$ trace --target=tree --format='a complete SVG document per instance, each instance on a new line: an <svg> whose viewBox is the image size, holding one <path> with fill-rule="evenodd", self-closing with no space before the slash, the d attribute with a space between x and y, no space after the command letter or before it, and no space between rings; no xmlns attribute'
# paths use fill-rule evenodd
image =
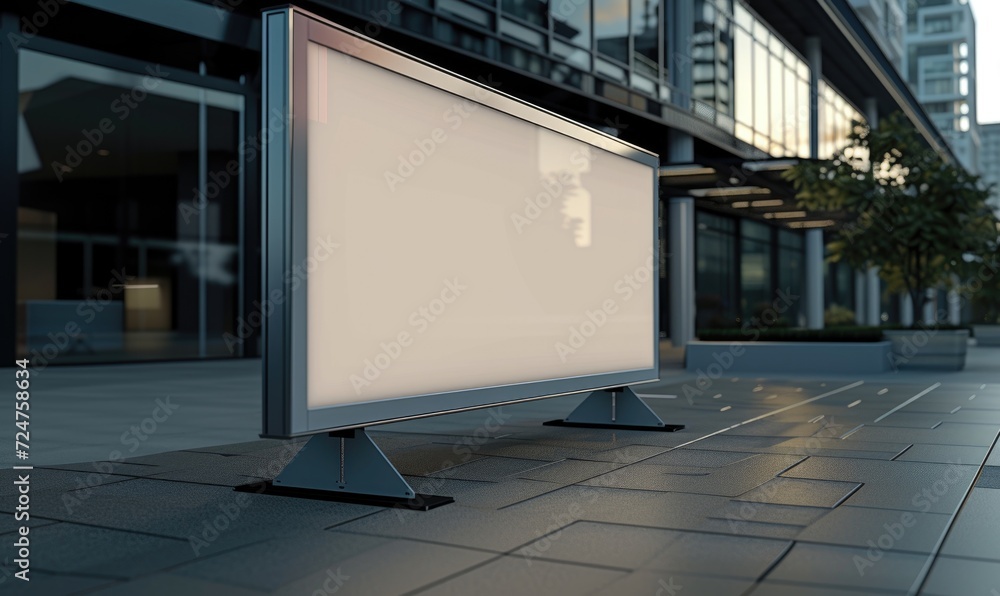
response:
<svg viewBox="0 0 1000 596"><path fill-rule="evenodd" d="M964 274L962 278L964 282L959 291L960 296L971 303L973 323L984 324L1000 324L1000 238L987 245L987 249L982 255L966 255Z"/></svg>
<svg viewBox="0 0 1000 596"><path fill-rule="evenodd" d="M856 121L847 143L832 159L803 161L785 174L796 190L799 206L807 210L838 213L845 219L828 246L831 261L843 261L860 270L876 264L890 291L906 291L919 313L927 301L927 290L952 282L952 276L968 272L966 257L987 255L998 234L997 218L988 205L989 189L962 167L947 162L920 137L904 115L897 113L884 120L875 131Z"/></svg>

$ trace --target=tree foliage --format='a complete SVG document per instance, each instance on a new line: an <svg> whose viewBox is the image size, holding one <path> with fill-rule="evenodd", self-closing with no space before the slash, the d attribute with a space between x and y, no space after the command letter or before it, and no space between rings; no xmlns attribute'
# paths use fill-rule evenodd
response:
<svg viewBox="0 0 1000 596"><path fill-rule="evenodd" d="M996 216L987 203L989 192L977 176L968 173L964 168L947 162L924 142L904 115L897 113L886 119L874 130L856 121L847 144L828 160L803 161L786 174L796 190L799 206L807 210L833 212L845 215L846 219L828 246L831 260L844 262L860 270L876 264L890 291L905 291L910 295L916 308L921 309L926 300L926 290L951 283L954 275L967 275L970 254L977 258L992 258L999 230Z"/></svg>

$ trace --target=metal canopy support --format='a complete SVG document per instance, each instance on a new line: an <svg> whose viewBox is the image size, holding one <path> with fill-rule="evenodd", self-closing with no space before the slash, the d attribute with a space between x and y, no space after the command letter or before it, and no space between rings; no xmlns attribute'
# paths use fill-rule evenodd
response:
<svg viewBox="0 0 1000 596"><path fill-rule="evenodd" d="M268 494L425 510L453 502L452 497L417 494L363 429L327 433L313 436L272 482L266 484L263 493ZM255 485L260 493L259 484L236 488L249 492Z"/></svg>
<svg viewBox="0 0 1000 596"><path fill-rule="evenodd" d="M567 418L543 423L550 426L559 426L632 430L646 430L672 432L683 429L685 425L667 425L642 400L630 387L619 387L594 392L589 395Z"/></svg>

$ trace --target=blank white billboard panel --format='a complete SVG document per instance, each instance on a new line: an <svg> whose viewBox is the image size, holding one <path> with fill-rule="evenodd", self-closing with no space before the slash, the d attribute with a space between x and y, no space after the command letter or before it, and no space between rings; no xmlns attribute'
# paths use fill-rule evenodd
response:
<svg viewBox="0 0 1000 596"><path fill-rule="evenodd" d="M295 123L288 138L266 148L266 288L287 292L283 317L269 316L265 346L265 435L290 436L657 379L657 367L656 156L399 53L299 11L286 9L265 15L268 72L265 81L269 112L286 100ZM294 290L289 285L288 267L299 264L304 272Z"/></svg>

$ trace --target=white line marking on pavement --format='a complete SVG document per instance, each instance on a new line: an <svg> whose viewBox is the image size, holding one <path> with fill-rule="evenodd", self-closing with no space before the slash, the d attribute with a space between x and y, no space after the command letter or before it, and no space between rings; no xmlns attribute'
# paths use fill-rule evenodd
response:
<svg viewBox="0 0 1000 596"><path fill-rule="evenodd" d="M875 423L877 423L923 396L941 386L941 382L938 382L899 405L874 420Z"/></svg>

